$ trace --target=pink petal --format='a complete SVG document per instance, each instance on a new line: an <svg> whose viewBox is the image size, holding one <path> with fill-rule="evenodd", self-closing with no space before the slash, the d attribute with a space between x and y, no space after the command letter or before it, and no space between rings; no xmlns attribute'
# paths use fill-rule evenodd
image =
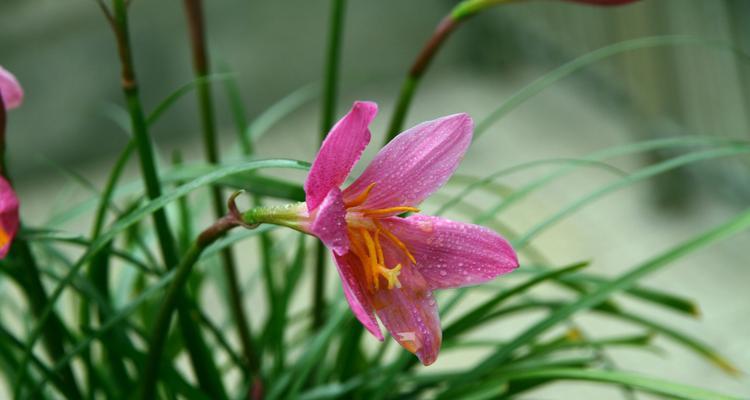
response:
<svg viewBox="0 0 750 400"><path fill-rule="evenodd" d="M377 104L370 102L361 102L357 101L353 106L349 113L336 123L324 141L312 165L310 172L304 185L307 205L309 211L315 210L332 188L340 186L345 180L353 167L359 159L370 139L369 125L377 113Z"/></svg>
<svg viewBox="0 0 750 400"><path fill-rule="evenodd" d="M329 192L320 205L317 210L310 228L311 233L318 237L328 248L338 255L342 255L348 252L350 243L347 232L346 215L346 210L341 191L337 187L333 187Z"/></svg>
<svg viewBox="0 0 750 400"><path fill-rule="evenodd" d="M413 215L406 218L393 217L381 220L381 224L403 242L416 259L418 271L428 283L431 289L451 288L477 284L490 280L514 270L518 265L516 253L505 239L493 231L481 226L457 222L437 217L418 215Z"/></svg>
<svg viewBox="0 0 750 400"><path fill-rule="evenodd" d="M360 260L350 253L343 256L335 256L336 265L341 279L345 296L354 314L367 330L380 341L384 340L380 327L373 313L373 309L369 300L365 292L361 287L360 282L364 282L364 277L358 275L356 271L361 271Z"/></svg>
<svg viewBox="0 0 750 400"><path fill-rule="evenodd" d="M19 225L19 201L14 191L8 182L4 178L0 176L0 259L5 257L17 232Z"/></svg>
<svg viewBox="0 0 750 400"><path fill-rule="evenodd" d="M346 200L354 198L371 184L375 185L367 200L361 207L368 209L377 209L398 206L416 206L446 182L456 169L471 141L473 126L473 120L466 114L456 114L420 124L400 134L380 151L358 179L343 192Z"/></svg>
<svg viewBox="0 0 750 400"><path fill-rule="evenodd" d="M425 281L412 266L403 266L399 278L402 287L390 289L382 288L373 295L373 303L376 312L381 321L397 342L407 350L415 354L424 365L430 365L436 360L441 346L442 334L437 305L432 293Z"/></svg>
<svg viewBox="0 0 750 400"><path fill-rule="evenodd" d="M0 67L0 95L6 109L10 110L20 106L23 100L23 90L14 75L1 66Z"/></svg>

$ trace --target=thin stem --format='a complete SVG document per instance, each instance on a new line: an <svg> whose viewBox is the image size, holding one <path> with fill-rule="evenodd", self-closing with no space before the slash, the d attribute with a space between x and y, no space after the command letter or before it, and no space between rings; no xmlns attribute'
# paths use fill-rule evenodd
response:
<svg viewBox="0 0 750 400"><path fill-rule="evenodd" d="M149 343L149 351L142 376L139 398L146 400L155 398L156 384L162 356L172 316L182 297L184 287L196 262L205 249L231 229L238 225L233 217L229 216L219 220L213 225L201 233L177 266L175 275L162 302L155 321Z"/></svg>
<svg viewBox="0 0 750 400"><path fill-rule="evenodd" d="M341 46L346 0L331 0L331 11L329 25L328 40L325 69L324 82L323 102L321 112L321 120L320 141L324 140L328 132L332 126L335 118L341 53Z"/></svg>
<svg viewBox="0 0 750 400"><path fill-rule="evenodd" d="M328 43L325 68L323 101L321 112L321 124L320 137L322 142L335 121L337 95L339 75L339 69L341 54L341 48L346 0L331 0L331 11L329 24ZM314 271L313 306L313 329L317 329L323 325L325 314L325 276L327 253L326 247L319 242L316 248L316 263Z"/></svg>
<svg viewBox="0 0 750 400"><path fill-rule="evenodd" d="M184 0L184 6L186 11L192 48L194 73L199 82L197 88L197 94L200 110L203 133L203 141L206 160L212 164L218 164L219 156L215 125L213 102L210 83L209 79L200 79L206 77L210 74L208 54L206 43L205 20L201 0ZM221 259L229 290L229 306L237 327L245 358L245 362L251 373L258 373L257 358L252 341L246 309L244 309L235 260L231 248L227 248L221 251ZM215 185L210 188L215 216L219 218L226 212L220 187Z"/></svg>
<svg viewBox="0 0 750 400"><path fill-rule="evenodd" d="M139 96L138 86L135 74L128 30L127 3L123 0L113 0L115 22L112 27L116 37L121 62L123 91L128 104L134 138L141 163L141 169L148 197L154 199L161 195L161 188L147 126ZM199 325L193 320L189 302L182 297L183 293L179 291L178 305L179 317L177 321L190 357L191 364L201 388L210 394L212 398L223 399L226 395L221 378L212 356L202 336ZM168 269L174 268L178 261L174 239L170 230L164 209L154 211L153 217L159 243L164 261ZM142 381L153 380L154 388L158 375L159 369L150 369L146 367L141 377Z"/></svg>
<svg viewBox="0 0 750 400"><path fill-rule="evenodd" d="M422 78L438 51L454 30L466 19L492 6L522 0L465 0L454 7L448 15L442 19L416 58L408 72L397 99L395 109L388 128L385 143L389 142L400 133L412 102L414 94L420 83Z"/></svg>

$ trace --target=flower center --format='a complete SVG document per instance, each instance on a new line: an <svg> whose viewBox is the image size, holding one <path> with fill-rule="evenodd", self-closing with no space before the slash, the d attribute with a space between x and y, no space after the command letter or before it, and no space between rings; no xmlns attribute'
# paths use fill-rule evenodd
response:
<svg viewBox="0 0 750 400"><path fill-rule="evenodd" d="M416 260L403 242L398 239L395 235L380 224L378 219L387 217L406 212L419 212L418 208L407 206L399 206L380 209L355 209L366 201L375 185L373 182L358 196L345 203L346 210L356 214L355 223L348 224L348 233L351 245L350 249L359 259L363 268L367 287L372 292L381 288L381 280L385 280L388 289L400 288L401 284L398 278L403 267L401 263L394 266L386 266L381 237L389 241L399 249L410 263L415 264Z"/></svg>

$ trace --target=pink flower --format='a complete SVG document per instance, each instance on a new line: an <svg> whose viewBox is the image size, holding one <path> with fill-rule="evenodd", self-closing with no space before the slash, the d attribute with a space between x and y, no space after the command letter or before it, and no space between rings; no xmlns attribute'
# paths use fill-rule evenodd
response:
<svg viewBox="0 0 750 400"><path fill-rule="evenodd" d="M22 103L24 94L22 89L15 76L1 66L0 67L0 98L1 96L6 109L10 110L19 107Z"/></svg>
<svg viewBox="0 0 750 400"><path fill-rule="evenodd" d="M6 179L0 176L0 259L5 257L16 234L19 226L19 201L14 191Z"/></svg>
<svg viewBox="0 0 750 400"><path fill-rule="evenodd" d="M424 215L398 216L407 212L418 213L416 206L445 183L455 170L471 142L473 122L467 114L457 114L422 123L402 133L380 151L358 179L344 189L340 188L370 140L369 125L377 113L376 103L356 102L349 113L334 126L320 148L305 184L306 208L298 211L301 217L298 228L319 237L334 255L347 301L359 321L379 340L384 340L375 314L391 334L405 349L417 355L423 364L428 365L436 360L441 343L441 331L434 290L478 284L514 270L518 265L516 254L505 239L487 228Z"/></svg>
<svg viewBox="0 0 750 400"><path fill-rule="evenodd" d="M19 227L19 201L12 187L2 174L4 171L0 170L0 259L4 258L8 252ZM0 112L1 120L0 124L4 124L5 118L5 109L12 109L18 107L21 103L23 99L23 91L15 77L0 65ZM0 140L4 141L5 126L0 125Z"/></svg>

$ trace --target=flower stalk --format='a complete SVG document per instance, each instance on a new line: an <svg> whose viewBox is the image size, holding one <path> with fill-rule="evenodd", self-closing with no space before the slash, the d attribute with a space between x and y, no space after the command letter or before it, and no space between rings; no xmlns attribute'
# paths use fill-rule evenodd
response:
<svg viewBox="0 0 750 400"><path fill-rule="evenodd" d="M197 95L201 119L203 135L203 144L206 160L213 165L220 162L216 132L213 102L210 81L206 78L210 73L210 64L206 42L205 21L202 0L183 0L188 23L193 59L193 67L196 79L200 82L197 86ZM251 374L256 374L258 370L257 356L253 345L246 311L243 305L236 264L231 248L227 248L221 251L221 260L229 291L229 304L232 316L237 326L246 366ZM213 186L210 188L215 217L219 219L225 212L220 186Z"/></svg>

